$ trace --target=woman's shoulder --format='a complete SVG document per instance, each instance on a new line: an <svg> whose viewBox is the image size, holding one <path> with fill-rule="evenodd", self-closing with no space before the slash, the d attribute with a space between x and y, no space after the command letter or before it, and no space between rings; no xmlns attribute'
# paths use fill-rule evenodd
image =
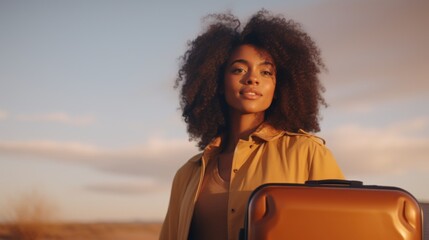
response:
<svg viewBox="0 0 429 240"><path fill-rule="evenodd" d="M284 130L278 129L274 127L268 123L264 123L255 131L254 135L268 142L273 141L282 141L295 144L301 144L314 145L325 146L325 140L318 136L311 133L305 131L301 129L295 132Z"/></svg>
<svg viewBox="0 0 429 240"><path fill-rule="evenodd" d="M314 145L318 146L325 147L326 142L323 138L311 133L305 131L301 129L297 132L292 132L284 131L284 135L281 137L284 139L293 140L293 142L301 144Z"/></svg>
<svg viewBox="0 0 429 240"><path fill-rule="evenodd" d="M178 178L189 177L192 173L197 168L201 165L201 161L202 153L197 153L199 154L196 154L190 158L177 170L175 178Z"/></svg>

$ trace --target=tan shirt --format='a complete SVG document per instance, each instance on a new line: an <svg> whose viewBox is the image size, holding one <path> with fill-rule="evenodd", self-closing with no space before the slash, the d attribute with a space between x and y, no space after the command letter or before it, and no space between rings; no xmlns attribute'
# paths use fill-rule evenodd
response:
<svg viewBox="0 0 429 240"><path fill-rule="evenodd" d="M204 178L198 198L195 204L189 237L190 240L198 240L202 239L207 240L215 240L228 239L227 221L228 209L228 199L229 183L222 179L218 170L218 161L213 160L208 162Z"/></svg>
<svg viewBox="0 0 429 240"><path fill-rule="evenodd" d="M324 146L324 141L319 138L304 132L294 133L278 130L267 124L263 124L246 140L239 140L234 153L232 165L228 199L227 217L228 239L233 240L238 239L240 230L244 225L245 210L249 196L254 189L262 184L279 182L288 183L303 183L307 180L334 179L344 179L343 175L330 151ZM168 210L160 235L160 240L187 240L198 192L203 180L206 167L208 162L216 158L219 151L220 137L206 147L203 153L195 156L179 169L174 178Z"/></svg>

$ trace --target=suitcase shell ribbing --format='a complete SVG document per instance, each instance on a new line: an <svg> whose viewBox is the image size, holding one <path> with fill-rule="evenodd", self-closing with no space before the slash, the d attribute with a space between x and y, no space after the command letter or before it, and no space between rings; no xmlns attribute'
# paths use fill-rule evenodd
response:
<svg viewBox="0 0 429 240"><path fill-rule="evenodd" d="M337 240L341 239L354 240L422 240L422 211L417 201L411 194L400 188L379 186L366 186L357 181L329 180L331 181L314 181L303 184L265 184L256 189L249 199L244 232L244 239L251 240L272 240L276 239L305 240L313 239L326 240Z"/></svg>

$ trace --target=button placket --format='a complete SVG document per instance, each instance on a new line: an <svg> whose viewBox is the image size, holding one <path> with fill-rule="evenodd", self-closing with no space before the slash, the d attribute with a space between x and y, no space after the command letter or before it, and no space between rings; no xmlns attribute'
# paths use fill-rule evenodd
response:
<svg viewBox="0 0 429 240"><path fill-rule="evenodd" d="M232 166L232 174L231 182L234 178L234 175L236 175L241 167L253 151L256 146L254 141L252 140L247 141L243 140L239 140L236 147L233 159Z"/></svg>

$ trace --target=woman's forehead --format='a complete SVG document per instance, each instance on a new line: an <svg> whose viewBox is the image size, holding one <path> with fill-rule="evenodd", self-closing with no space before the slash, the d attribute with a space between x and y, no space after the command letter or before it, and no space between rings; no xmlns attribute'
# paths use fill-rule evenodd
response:
<svg viewBox="0 0 429 240"><path fill-rule="evenodd" d="M249 44L245 44L239 46L233 50L229 58L228 62L230 63L239 59L249 60L253 60L263 62L269 62L273 64L274 64L272 56L265 50Z"/></svg>

